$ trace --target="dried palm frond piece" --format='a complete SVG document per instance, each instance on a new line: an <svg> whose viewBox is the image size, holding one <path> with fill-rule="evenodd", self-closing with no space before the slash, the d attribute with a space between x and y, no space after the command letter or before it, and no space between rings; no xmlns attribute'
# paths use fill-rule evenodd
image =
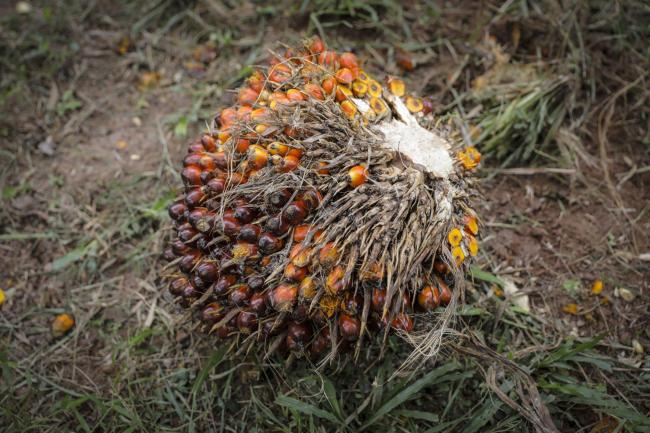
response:
<svg viewBox="0 0 650 433"><path fill-rule="evenodd" d="M185 191L168 207L176 235L164 256L171 261L166 268L170 291L180 306L191 310L205 331L221 338L235 337L270 351L329 360L348 350L358 355L363 348L385 338L392 331L409 337L421 347L434 345L442 311L458 298L468 259L477 253L478 220L470 204L476 188L472 175L481 157L475 149L465 149L447 140L447 127L437 123L419 97L408 94L404 81L390 76L385 87L363 70L354 54L329 51L316 37L305 42L304 47L274 55L268 67L255 71L237 93L235 105L219 110L210 131L189 146L181 174Z"/></svg>

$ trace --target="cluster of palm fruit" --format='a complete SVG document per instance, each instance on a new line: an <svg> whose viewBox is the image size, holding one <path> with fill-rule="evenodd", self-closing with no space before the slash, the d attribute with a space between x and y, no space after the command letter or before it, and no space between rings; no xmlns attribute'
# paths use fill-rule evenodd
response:
<svg viewBox="0 0 650 433"><path fill-rule="evenodd" d="M168 207L176 235L164 254L168 264L169 290L180 306L192 309L206 332L222 338L237 337L247 347L262 346L271 351L317 358L356 348L357 355L365 341L394 330L407 333L430 328L436 309L450 304L468 256L477 254L478 220L468 204L474 186L470 175L481 157L473 148L460 150L450 175L442 180L403 160L402 155L382 144L383 138L374 126L395 118L395 97L425 128L436 129L429 103L406 92L404 81L390 76L383 85L363 71L355 54L328 51L321 40L313 37L300 48L273 55L269 65L254 72L236 94L234 105L220 110L210 131L189 146L181 171L185 191Z"/></svg>

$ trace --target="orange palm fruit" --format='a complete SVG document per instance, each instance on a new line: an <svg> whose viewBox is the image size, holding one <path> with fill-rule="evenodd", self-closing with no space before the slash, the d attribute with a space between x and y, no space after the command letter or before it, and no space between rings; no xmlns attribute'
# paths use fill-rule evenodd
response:
<svg viewBox="0 0 650 433"><path fill-rule="evenodd" d="M325 93L329 95L333 93L336 89L337 85L337 82L335 78L330 76L324 79L321 84L322 88L325 92Z"/></svg>
<svg viewBox="0 0 650 433"><path fill-rule="evenodd" d="M313 98L319 100L324 100L324 95L321 87L316 84L311 83L307 83L304 88L306 93Z"/></svg>
<svg viewBox="0 0 650 433"><path fill-rule="evenodd" d="M347 118L348 116L351 120L356 115L357 111L355 104L348 100L346 100L340 103L341 110L346 114Z"/></svg>
<svg viewBox="0 0 650 433"><path fill-rule="evenodd" d="M366 167L359 165L353 167L348 171L348 175L350 186L355 188L363 184L367 181L368 177L368 171Z"/></svg>
<svg viewBox="0 0 650 433"><path fill-rule="evenodd" d="M51 324L51 330L54 337L61 337L68 333L72 328L75 324L75 320L73 316L67 313L64 313L57 315Z"/></svg>
<svg viewBox="0 0 650 433"><path fill-rule="evenodd" d="M345 85L350 85L354 79L353 75L351 70L347 68L341 68L336 72L335 77L338 82Z"/></svg>

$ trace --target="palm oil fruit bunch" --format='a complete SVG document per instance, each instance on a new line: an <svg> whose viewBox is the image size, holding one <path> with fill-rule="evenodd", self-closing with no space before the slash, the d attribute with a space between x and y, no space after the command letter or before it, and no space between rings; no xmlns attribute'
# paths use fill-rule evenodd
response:
<svg viewBox="0 0 650 433"><path fill-rule="evenodd" d="M260 347L264 352L326 360L348 351L356 354L392 333L430 333L436 326L436 315L457 298L469 258L477 253L478 220L469 202L476 193L472 174L481 157L475 149L451 143L449 129L435 120L429 103L409 93L403 80L392 76L380 81L365 71L355 53L330 51L319 38L311 38L298 48L287 48L280 54L274 53L268 65L253 72L234 95L233 105L219 110L208 133L189 145L181 173L184 190L168 208L176 234L164 255L170 262L166 267L170 291L178 305L192 311L201 329L217 338L237 338L246 351Z"/></svg>

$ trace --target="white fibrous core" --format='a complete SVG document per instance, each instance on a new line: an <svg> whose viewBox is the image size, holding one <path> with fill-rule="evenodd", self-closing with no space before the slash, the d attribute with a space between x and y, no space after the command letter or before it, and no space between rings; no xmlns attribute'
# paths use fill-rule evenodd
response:
<svg viewBox="0 0 650 433"><path fill-rule="evenodd" d="M392 108L394 116L375 125L374 128L384 134L386 146L404 156L414 164L435 177L444 179L448 178L453 171L453 163L450 153L450 145L442 138L433 132L422 127L404 104L400 98L390 95L383 95ZM362 113L370 108L365 101L354 99L356 105Z"/></svg>

